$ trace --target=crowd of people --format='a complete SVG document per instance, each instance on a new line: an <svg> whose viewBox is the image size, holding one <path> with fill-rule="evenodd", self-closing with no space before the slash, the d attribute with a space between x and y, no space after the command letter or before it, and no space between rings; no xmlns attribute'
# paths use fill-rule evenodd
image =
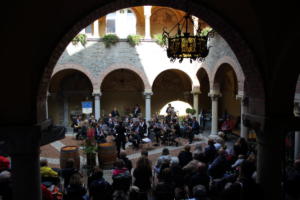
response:
<svg viewBox="0 0 300 200"><path fill-rule="evenodd" d="M59 199L70 200L165 200L245 200L262 199L263 195L261 188L256 182L256 151L250 151L247 143L244 138L240 138L230 150L224 145L224 140L219 138L215 140L210 139L206 143L197 143L193 149L191 145L187 144L184 147L177 155L171 154L168 148L163 148L161 155L155 160L150 160L148 156L148 151L142 150L140 156L135 163L128 159L125 151L121 151L119 158L115 161L111 176L112 183L104 177L102 169L96 166L84 181L82 174L74 167L74 160L68 159L65 169L53 169L48 167L46 159L41 161L41 168L43 199L48 200L55 200ZM300 160L296 160L293 167L288 169L288 172L283 183L286 193L286 200L295 199L299 198L299 192L298 188L300 179ZM48 183L51 183L62 189L56 190Z"/></svg>
<svg viewBox="0 0 300 200"><path fill-rule="evenodd" d="M167 147L163 148L160 156L156 159L149 159L147 150L142 149L139 157L133 162L126 156L125 144L130 141L134 148L140 148L139 144L144 142L146 138L152 141L157 145L165 144L170 145L178 145L178 137L186 137L189 143L193 142L194 135L201 131L201 127L195 117L188 116L180 123L172 106L168 105L165 117L156 116L148 122L140 117L140 107L136 105L131 115L120 117L119 112L116 108L106 117L97 120L91 115L88 119L82 120L80 115L75 119L72 125L76 134L76 139L84 139L90 136L99 142L106 142L108 135L113 136L117 147L118 155L111 174L111 181L104 175L104 171L99 166L95 166L88 174L83 174L83 170L77 168L73 159L67 159L64 169L51 168L45 158L40 161L42 200L245 200L262 199L263 195L261 188L256 182L256 149L250 147L247 141L243 138L239 138L232 147L227 147L223 138L209 139L206 143L200 142L194 145L186 144L178 154L171 153ZM293 200L300 199L299 187L300 183L300 159L296 159L293 166L287 168L282 186L285 192L285 200ZM5 156L0 155L0 200L12 200L11 170L10 160Z"/></svg>

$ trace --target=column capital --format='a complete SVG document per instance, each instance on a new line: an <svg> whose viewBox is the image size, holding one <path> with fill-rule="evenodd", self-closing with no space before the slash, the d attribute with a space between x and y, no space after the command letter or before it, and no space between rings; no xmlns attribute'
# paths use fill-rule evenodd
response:
<svg viewBox="0 0 300 200"><path fill-rule="evenodd" d="M95 96L100 96L98 97L102 96L102 93L100 92L94 93L93 91L92 96L97 97Z"/></svg>
<svg viewBox="0 0 300 200"><path fill-rule="evenodd" d="M151 89L145 89L143 93L143 95L146 95L144 96L151 95L149 96L153 95L153 93Z"/></svg>
<svg viewBox="0 0 300 200"><path fill-rule="evenodd" d="M152 6L144 6L144 15L150 17L151 15L151 10Z"/></svg>
<svg viewBox="0 0 300 200"><path fill-rule="evenodd" d="M222 94L218 91L211 90L209 94L207 95L213 99L211 100L218 100L216 99L222 96Z"/></svg>
<svg viewBox="0 0 300 200"><path fill-rule="evenodd" d="M148 96L152 96L153 94L153 92L143 92L143 95Z"/></svg>
<svg viewBox="0 0 300 200"><path fill-rule="evenodd" d="M193 88L191 92L191 94L201 94L200 87L201 86L197 86L193 87Z"/></svg>
<svg viewBox="0 0 300 200"><path fill-rule="evenodd" d="M236 95L236 100L240 100L242 104L242 105L247 106L248 106L249 99L248 98L244 93L240 93Z"/></svg>

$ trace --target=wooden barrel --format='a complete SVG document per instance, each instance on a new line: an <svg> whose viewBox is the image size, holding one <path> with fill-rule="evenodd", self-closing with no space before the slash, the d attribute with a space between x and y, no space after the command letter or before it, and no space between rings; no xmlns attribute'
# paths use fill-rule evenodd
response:
<svg viewBox="0 0 300 200"><path fill-rule="evenodd" d="M80 169L80 159L79 150L78 146L65 146L61 148L60 155L60 165L61 169L62 169L66 168L66 164L67 160L71 158L72 159L74 160L74 167L78 169Z"/></svg>
<svg viewBox="0 0 300 200"><path fill-rule="evenodd" d="M114 143L99 143L98 146L98 159L100 167L104 168L105 169L109 169L113 167L113 165L117 158L117 154L116 147Z"/></svg>

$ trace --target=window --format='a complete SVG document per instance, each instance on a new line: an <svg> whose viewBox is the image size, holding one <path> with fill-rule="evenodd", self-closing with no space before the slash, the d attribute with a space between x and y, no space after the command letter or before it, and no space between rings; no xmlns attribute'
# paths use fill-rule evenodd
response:
<svg viewBox="0 0 300 200"><path fill-rule="evenodd" d="M134 13L131 9L124 9L108 14L106 17L106 33L109 34L116 34L121 38L125 38L129 35L132 34L136 34L136 17Z"/></svg>
<svg viewBox="0 0 300 200"><path fill-rule="evenodd" d="M116 13L114 12L115 13L111 13L106 16L106 33L112 34L116 33Z"/></svg>
<svg viewBox="0 0 300 200"><path fill-rule="evenodd" d="M85 33L88 34L92 34L92 25L91 24L89 25L85 28Z"/></svg>

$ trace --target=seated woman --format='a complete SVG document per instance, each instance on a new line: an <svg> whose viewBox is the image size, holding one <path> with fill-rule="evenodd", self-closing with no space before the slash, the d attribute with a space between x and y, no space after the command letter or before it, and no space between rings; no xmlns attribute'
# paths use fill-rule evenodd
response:
<svg viewBox="0 0 300 200"><path fill-rule="evenodd" d="M113 181L112 186L114 191L120 191L127 192L129 189L131 184L132 178L131 174L130 174L128 169L125 166L125 164L123 160L119 159L114 163L115 168L112 173L113 173L112 177Z"/></svg>
<svg viewBox="0 0 300 200"><path fill-rule="evenodd" d="M41 177L42 182L51 182L53 184L57 185L59 182L58 172L57 172L50 167L48 165L48 161L46 159L42 159L40 162L40 171Z"/></svg>

